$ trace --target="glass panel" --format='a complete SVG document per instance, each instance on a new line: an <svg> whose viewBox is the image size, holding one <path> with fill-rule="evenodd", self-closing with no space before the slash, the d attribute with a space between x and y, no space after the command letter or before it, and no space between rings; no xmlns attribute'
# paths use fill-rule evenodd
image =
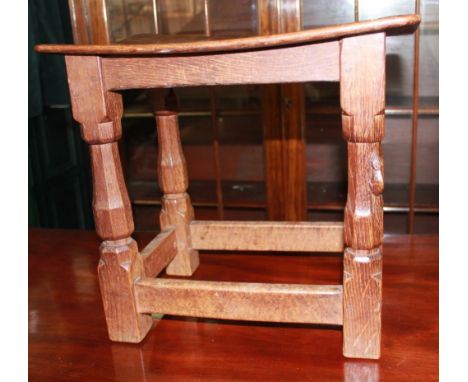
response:
<svg viewBox="0 0 468 382"><path fill-rule="evenodd" d="M415 0L390 0L392 1L384 0L359 0L359 20L367 20L396 15L407 14L414 13L415 9Z"/></svg>
<svg viewBox="0 0 468 382"><path fill-rule="evenodd" d="M204 4L203 0L157 0L157 6L159 33L164 34L205 34L205 21Z"/></svg>
<svg viewBox="0 0 468 382"><path fill-rule="evenodd" d="M439 25L439 0L421 0L421 15L422 19L421 26L421 30L426 30L430 29L438 31Z"/></svg>
<svg viewBox="0 0 468 382"><path fill-rule="evenodd" d="M420 28L420 105L422 107L431 108L438 107L439 81L439 41L438 18L438 0L424 0L421 4L421 12L422 22Z"/></svg>
<svg viewBox="0 0 468 382"><path fill-rule="evenodd" d="M257 0L238 0L234 2L228 1L211 0L209 3L209 10L211 30L211 34L217 36L236 36L257 35Z"/></svg>
<svg viewBox="0 0 468 382"><path fill-rule="evenodd" d="M415 215L415 234L439 234L439 218L438 213L420 213Z"/></svg>
<svg viewBox="0 0 468 382"><path fill-rule="evenodd" d="M439 120L438 116L424 116L419 118L418 123L418 140L416 170L416 206L432 207L433 208L438 207L438 194L439 172Z"/></svg>
<svg viewBox="0 0 468 382"><path fill-rule="evenodd" d="M217 122L219 134L221 175L224 203L227 208L225 216L232 216L232 207L264 209L266 196L264 181L263 146L262 118L260 100L260 88L256 86L230 86L216 88L215 92L217 103ZM245 221L248 215L242 214L237 217ZM258 216L265 216L263 212Z"/></svg>
<svg viewBox="0 0 468 382"><path fill-rule="evenodd" d="M148 218L149 210L153 211L157 206L158 210L160 201L162 195L160 191L156 180L157 178L156 166L157 162L157 142L155 125L153 117L133 118L124 118L122 121L123 132L121 150L123 167L130 199L132 203L134 214L135 224L136 230L154 230L158 229L157 215L153 215L152 219Z"/></svg>
<svg viewBox="0 0 468 382"><path fill-rule="evenodd" d="M412 108L413 84L414 48L414 35L403 35L401 36L389 36L386 40L386 103L387 108L392 107L401 107Z"/></svg>
<svg viewBox="0 0 468 382"><path fill-rule="evenodd" d="M200 87L196 88L181 88L175 89L179 103L179 108L180 112L179 119L180 135L187 167L189 179L189 191L193 205L213 205L216 199L214 177L215 179L215 168L213 163L211 118L209 111L209 93L207 87Z"/></svg>
<svg viewBox="0 0 468 382"><path fill-rule="evenodd" d="M387 99L387 107L395 106L408 108L412 106L414 49L414 35L405 35L403 36L389 36L386 43L387 55L387 87L386 91ZM415 11L415 2L406 0L394 0L390 1L376 0L359 0L359 19L362 20L374 19L382 17L412 13Z"/></svg>
<svg viewBox="0 0 468 382"><path fill-rule="evenodd" d="M384 230L385 234L408 234L408 214L405 212L384 212Z"/></svg>
<svg viewBox="0 0 468 382"><path fill-rule="evenodd" d="M439 39L438 12L439 4L438 0L421 0L421 12L422 22L420 28L420 94L420 108L426 109L426 113L418 118L418 140L416 170L416 194L415 198L416 208L421 207L434 209L438 208L439 186L439 119L438 114L439 92ZM434 215L425 213L415 220L416 232L437 232L438 222Z"/></svg>
<svg viewBox="0 0 468 382"><path fill-rule="evenodd" d="M386 116L386 133L383 142L383 149L385 169L385 182L384 199L385 205L394 206L407 206L409 202L409 187L411 154L411 116Z"/></svg>
<svg viewBox="0 0 468 382"><path fill-rule="evenodd" d="M232 110L250 112L255 112L259 113L261 110L261 86L248 85L246 86L224 86L216 87L215 93L216 95L216 107L221 111L227 111Z"/></svg>
<svg viewBox="0 0 468 382"><path fill-rule="evenodd" d="M316 0L312 1L302 1L302 17L303 29L310 29L315 27L345 23L354 21L354 1L348 0Z"/></svg>
<svg viewBox="0 0 468 382"><path fill-rule="evenodd" d="M111 38L111 41L115 42L136 34L150 34L154 33L167 34L205 34L205 24L204 1L200 0L110 0L107 2L109 19L108 20Z"/></svg>
<svg viewBox="0 0 468 382"><path fill-rule="evenodd" d="M308 203L309 207L322 206L335 207L344 205L346 198L346 183L347 179L346 164L346 144L342 137L341 118L339 99L339 83L308 83L304 85L305 93L305 107L306 111L305 120L306 160Z"/></svg>
<svg viewBox="0 0 468 382"><path fill-rule="evenodd" d="M339 91L339 84L336 82L317 82L313 83L308 83L304 84L304 88L305 102L306 110L312 109L323 108L328 108L332 107L336 109L335 112L340 114Z"/></svg>
<svg viewBox="0 0 468 382"><path fill-rule="evenodd" d="M187 112L188 116L181 115L179 119L181 139L186 162L189 179L189 193L194 205L214 205L216 200L215 187L215 171L212 147L212 139L211 118L209 114L203 115L191 115Z"/></svg>
<svg viewBox="0 0 468 382"><path fill-rule="evenodd" d="M155 33L155 16L152 0L108 0L107 4L108 8L110 37L112 42L116 42L133 35L140 34Z"/></svg>
<svg viewBox="0 0 468 382"><path fill-rule="evenodd" d="M207 87L187 87L183 88L178 88L174 89L177 97L179 108L181 112L188 112L192 111L203 112L209 112L210 108L210 103L209 92Z"/></svg>
<svg viewBox="0 0 468 382"><path fill-rule="evenodd" d="M164 34L205 34L205 9L203 0L109 0L107 3L111 41L116 42L133 35L157 33ZM209 1L210 26L212 35L223 36L241 36L257 34L257 0L241 0L234 2Z"/></svg>

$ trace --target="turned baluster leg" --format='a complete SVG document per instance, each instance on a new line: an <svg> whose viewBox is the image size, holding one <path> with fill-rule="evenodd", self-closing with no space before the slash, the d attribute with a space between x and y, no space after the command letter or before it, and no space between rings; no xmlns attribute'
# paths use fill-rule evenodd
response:
<svg viewBox="0 0 468 382"><path fill-rule="evenodd" d="M151 316L138 314L133 289L134 281L144 276L144 270L136 242L131 237L134 227L131 209L122 171L117 142L121 135L122 98L119 94L106 91L102 85L100 58L89 56L67 56L66 60L73 114L74 118L81 124L81 133L83 138L90 146L93 182L93 208L96 231L103 241L100 247L100 261L98 267L100 286L110 340L128 342L140 342L151 328L152 322Z"/></svg>
<svg viewBox="0 0 468 382"><path fill-rule="evenodd" d="M382 251L381 247L383 236L383 162L381 144L384 134L385 80L385 35L381 33L343 39L341 49L341 100L343 131L348 147L348 190L344 221L345 227L344 275L343 282L343 333L344 337L343 354L348 357L367 358L380 358L382 287Z"/></svg>
<svg viewBox="0 0 468 382"><path fill-rule="evenodd" d="M194 218L194 213L189 196L186 192L188 188L188 179L186 165L181 145L180 138L175 94L171 90L167 96L165 90L160 89L151 91L150 98L156 121L159 145L158 152L158 174L159 184L164 194L162 201L162 209L160 217L161 230L170 227L175 227L177 248L177 254L173 260L166 268L166 274L189 276L193 274L199 265L198 251L192 249L189 224Z"/></svg>

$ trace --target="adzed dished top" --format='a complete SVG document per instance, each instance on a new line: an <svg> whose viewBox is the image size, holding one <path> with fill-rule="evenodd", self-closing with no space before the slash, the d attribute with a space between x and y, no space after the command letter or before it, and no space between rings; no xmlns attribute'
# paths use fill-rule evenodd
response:
<svg viewBox="0 0 468 382"><path fill-rule="evenodd" d="M79 55L121 56L126 55L158 55L191 54L210 52L219 52L251 50L281 46L294 45L340 39L346 37L372 33L385 32L389 34L407 33L415 29L420 22L420 16L413 14L395 16L366 21L349 23L312 29L296 32L281 34L235 38L228 38L193 36L138 35L115 44L101 45L49 44L36 46L35 50L40 53Z"/></svg>

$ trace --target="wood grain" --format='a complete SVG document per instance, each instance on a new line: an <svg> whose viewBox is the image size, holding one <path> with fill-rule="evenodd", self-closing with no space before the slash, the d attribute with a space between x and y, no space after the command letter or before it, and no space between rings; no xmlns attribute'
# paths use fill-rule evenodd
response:
<svg viewBox="0 0 468 382"><path fill-rule="evenodd" d="M382 243L383 235L383 199L382 195L384 186L383 175L384 171L381 144L384 134L385 82L385 36L380 34L365 36L359 36L343 40L341 55L341 79L340 83L341 105L343 113L343 133L348 142L348 191L345 212L345 245L355 249L372 249L377 247Z"/></svg>
<svg viewBox="0 0 468 382"><path fill-rule="evenodd" d="M383 238L383 205L384 173L381 143L384 133L385 83L385 37L382 33L372 35L347 38L342 41L341 62L341 106L343 113L343 134L348 143L348 189L344 220L344 237L346 248L344 253L343 276L344 293L343 302L343 354L348 357L378 359L380 355L381 333L381 313L382 299L381 288L382 256L381 245Z"/></svg>
<svg viewBox="0 0 468 382"><path fill-rule="evenodd" d="M136 242L132 238L115 241L106 241L101 244L100 251L101 256L98 267L101 295L105 313L109 338L114 341L127 342L135 343L140 342L151 328L153 321L150 315L139 314L136 309L136 303L134 293L134 280L145 276L143 264L139 255Z"/></svg>
<svg viewBox="0 0 468 382"><path fill-rule="evenodd" d="M160 187L164 193L162 200L162 208L160 216L161 229L174 228L176 237L177 254L165 271L172 275L182 275L191 276L199 264L198 252L192 248L189 224L195 218L189 195L186 193L188 185L188 179L186 165L180 140L179 128L176 111L177 107L174 93L170 92L167 96L164 91L152 91L152 100L153 110L156 120L159 147L158 154L158 175Z"/></svg>
<svg viewBox="0 0 468 382"><path fill-rule="evenodd" d="M357 250L346 248L344 254L344 265L343 288L344 297L343 302L344 319L343 326L343 355L347 357L367 358L380 359L381 328L382 290L382 251L380 247L372 250Z"/></svg>
<svg viewBox="0 0 468 382"><path fill-rule="evenodd" d="M108 24L107 5L105 0L87 0L88 4L88 12L87 12L90 17L90 22L92 42L93 44L104 45L110 43L110 38L109 31L111 26Z"/></svg>
<svg viewBox="0 0 468 382"><path fill-rule="evenodd" d="M307 204L306 153L304 104L305 100L303 84L297 84L289 83L281 85L281 113L283 137L282 153L283 157L283 166L282 171L285 177L283 185L285 197L285 214L283 219L289 221L304 221L308 219ZM292 33L301 31L302 27L302 1L292 0L283 0L279 6L280 10L278 17L279 19L279 28L281 33Z"/></svg>
<svg viewBox="0 0 468 382"><path fill-rule="evenodd" d="M283 143L284 138L283 133L283 125L281 115L282 108L281 103L281 86L276 84L262 86L261 92L262 112L264 170L267 208L268 220L277 221L285 219L286 215L286 204L290 201L286 201L285 179L284 166Z"/></svg>
<svg viewBox="0 0 468 382"><path fill-rule="evenodd" d="M339 45L337 41L320 44L281 48L280 50L268 50L212 54L206 55L166 57L104 57L102 62L106 88L117 90L125 89L193 86L210 85L256 84L290 82L321 81L339 81Z"/></svg>
<svg viewBox="0 0 468 382"><path fill-rule="evenodd" d="M209 250L241 250L264 251L289 251L312 252L343 252L343 224L339 222L322 223L318 222L297 222L293 223L285 222L243 222L225 221L221 222L215 221L193 221L190 225L192 244L193 248Z"/></svg>
<svg viewBox="0 0 468 382"><path fill-rule="evenodd" d="M96 229L97 234L104 240L116 240L129 237L133 233L134 227L131 207L120 163L118 146L116 142L99 145L91 145L90 150L92 170L93 194L93 210Z"/></svg>
<svg viewBox="0 0 468 382"><path fill-rule="evenodd" d="M73 37L74 44L90 44L91 42L86 23L86 17L87 9L86 0L70 0L68 1L70 16L70 20Z"/></svg>
<svg viewBox="0 0 468 382"><path fill-rule="evenodd" d="M303 114L304 100L302 84L284 84L280 85L269 85L262 87L262 120L264 135L264 145L263 143L267 205L267 212L270 220L302 221L307 220L307 203L305 157L304 122ZM279 2L266 0L258 2L259 22L259 30L262 35L271 35L289 32L298 32L301 28L301 10L300 2L294 1Z"/></svg>
<svg viewBox="0 0 468 382"><path fill-rule="evenodd" d="M345 244L348 246L357 249L372 249L380 245L383 239L383 195L384 183L383 178L384 170L382 150L380 143L348 143L348 189L347 200L345 208L344 218L345 232L344 230Z"/></svg>
<svg viewBox="0 0 468 382"><path fill-rule="evenodd" d="M285 191L285 214L284 219L290 221L302 221L307 220L307 190L306 167L306 149L305 134L304 130L305 122L303 84L285 84L281 86L282 98L282 106L281 110L284 139L283 146L283 166L282 171L285 175L283 187Z"/></svg>
<svg viewBox="0 0 468 382"><path fill-rule="evenodd" d="M166 112L168 113L160 113L156 114L156 122L158 138L158 178L160 189L166 194L181 194L186 192L188 187L188 177L185 159L180 141L180 137L178 125L177 113Z"/></svg>
<svg viewBox="0 0 468 382"><path fill-rule="evenodd" d="M172 227L161 232L141 251L141 255L145 271L146 277L157 277L173 259L177 255L176 233Z"/></svg>
<svg viewBox="0 0 468 382"><path fill-rule="evenodd" d="M134 280L145 276L145 270L135 241L130 237L134 229L132 213L121 165L117 140L121 137L122 100L120 95L105 90L103 86L100 57L92 57L68 56L66 61L73 115L81 125L81 132L84 140L89 144L92 170L93 194L93 209L96 232L103 241L100 247L100 259L98 269L101 293L106 319L109 338L114 341L131 342L140 342L151 328L153 320L150 316L139 314L136 309L133 285Z"/></svg>
<svg viewBox="0 0 468 382"><path fill-rule="evenodd" d="M176 232L177 254L176 256L166 269L166 273L172 275L182 275L189 276L193 274L199 265L199 261L198 252L192 246L190 231L190 224L194 219L194 212L188 194L184 193L177 197L173 197L165 195L162 200L162 208L160 216L160 224L162 229L174 227Z"/></svg>
<svg viewBox="0 0 468 382"><path fill-rule="evenodd" d="M165 279L144 279L135 283L135 292L139 313L158 312L168 314L210 318L278 322L313 323L342 325L342 286L275 284L219 282Z"/></svg>
<svg viewBox="0 0 468 382"><path fill-rule="evenodd" d="M260 49L291 45L312 43L371 33L384 32L388 34L396 33L406 33L415 29L420 24L420 16L412 14L394 16L353 23L322 27L296 32L265 36L256 36L240 38L228 38L224 39L201 37L196 41L191 41L168 43L158 43L158 36L150 36L128 44L94 45L36 45L36 51L42 53L78 54L85 55L153 55L215 52Z"/></svg>
<svg viewBox="0 0 468 382"><path fill-rule="evenodd" d="M277 34L281 33L280 31L279 14L278 3L274 0L257 0L257 27L258 35L267 36L273 34Z"/></svg>
<svg viewBox="0 0 468 382"><path fill-rule="evenodd" d="M106 55L99 46L75 48L80 56L72 56L67 47L61 49L69 54L66 59L74 118L81 123L83 139L91 145L96 229L102 239L99 277L109 336L115 341L140 342L152 325L151 318L145 314L156 312L200 317L281 322L343 324L344 330L343 348L345 357L376 358L380 357L381 327L381 287L383 219L383 163L381 145L384 133L385 81L385 30L417 24L420 18L411 15L276 36L240 39L229 45L229 40L181 43L171 51L169 45L142 45L129 51L127 45L114 46L111 51L120 57L92 57L85 54ZM159 147L158 172L160 187L164 193L160 220L163 231L139 256L137 245L130 236L133 231L133 222L117 146L121 133L122 99L115 89L254 83L303 82L313 80L340 81L343 134L348 143L348 190L344 224L289 223L217 222L194 222L194 212L187 192L188 182L186 165L181 145L174 92L152 91L152 103L157 126ZM343 286L263 284L182 280L148 279L146 273L157 275L168 262L166 274L191 276L199 265L198 247L205 249L315 251L341 251L345 245ZM293 84L282 87L282 137L290 140L281 150L281 170L291 174L283 178L284 201L300 198L298 205L305 204L301 194L294 192L303 171L303 123L293 110L288 110L289 102L300 106L301 93ZM301 218L294 207L290 212L294 219ZM207 54L182 54L190 52L216 52ZM299 3L293 1L284 3L292 7ZM292 27L287 20L284 28L288 30Z"/></svg>
<svg viewBox="0 0 468 382"><path fill-rule="evenodd" d="M385 90L385 34L380 33L344 39L341 44L340 100L342 109L343 131L345 138L350 142L373 142L382 141L384 134Z"/></svg>
<svg viewBox="0 0 468 382"><path fill-rule="evenodd" d="M81 124L81 134L83 139L90 144L100 144L113 142L119 139L122 133L121 122L121 118L123 113L122 98L120 94L113 92L106 91L103 83L102 74L102 61L100 57L84 56L65 56L72 111L74 119Z"/></svg>

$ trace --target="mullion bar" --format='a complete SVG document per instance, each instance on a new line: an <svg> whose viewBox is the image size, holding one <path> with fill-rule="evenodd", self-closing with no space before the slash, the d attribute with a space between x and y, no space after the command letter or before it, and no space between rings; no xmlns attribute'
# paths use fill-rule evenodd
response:
<svg viewBox="0 0 468 382"><path fill-rule="evenodd" d="M217 205L218 217L220 220L224 219L224 208L221 175L220 153L219 140L219 132L218 119L216 107L216 97L214 87L209 87L210 107L211 121L212 133L213 137L212 144L214 160L215 173L215 177ZM204 0L205 36L210 37L211 35L211 22L209 8L209 0Z"/></svg>
<svg viewBox="0 0 468 382"><path fill-rule="evenodd" d="M419 103L419 64L420 32L420 28L418 28L415 33L414 42L414 52L413 75L413 102L412 125L411 150L410 179L409 208L409 216L408 233L412 234L414 231L415 199L416 187L416 172L417 150L417 133L418 125ZM415 0L415 13L420 16L420 0Z"/></svg>
<svg viewBox="0 0 468 382"><path fill-rule="evenodd" d="M159 34L159 18L157 6L157 0L152 0L153 10L153 17L155 34Z"/></svg>

